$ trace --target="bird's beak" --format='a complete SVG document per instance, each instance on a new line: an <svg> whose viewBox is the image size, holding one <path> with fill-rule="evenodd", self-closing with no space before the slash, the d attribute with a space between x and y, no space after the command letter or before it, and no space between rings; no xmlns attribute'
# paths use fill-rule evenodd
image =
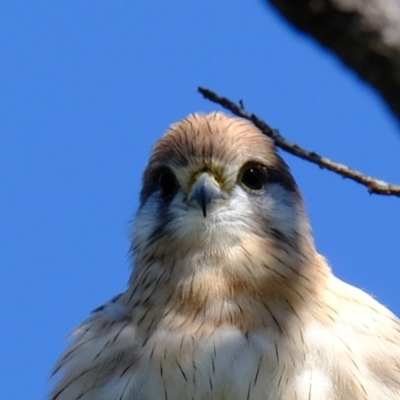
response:
<svg viewBox="0 0 400 400"><path fill-rule="evenodd" d="M218 199L226 199L226 194L220 187L218 183L213 176L206 172L200 174L193 185L192 190L188 197L189 202L196 205L200 207L205 218L207 214L207 208L210 204Z"/></svg>

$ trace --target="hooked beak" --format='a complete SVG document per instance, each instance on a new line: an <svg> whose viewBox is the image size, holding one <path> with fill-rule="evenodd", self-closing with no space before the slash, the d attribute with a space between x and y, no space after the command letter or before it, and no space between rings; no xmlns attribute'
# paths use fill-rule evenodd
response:
<svg viewBox="0 0 400 400"><path fill-rule="evenodd" d="M194 184L191 192L188 199L191 203L194 203L201 208L204 217L208 216L207 215L207 207L213 202L218 199L226 199L227 197L226 193L222 191L214 177L208 173L204 171L197 179Z"/></svg>

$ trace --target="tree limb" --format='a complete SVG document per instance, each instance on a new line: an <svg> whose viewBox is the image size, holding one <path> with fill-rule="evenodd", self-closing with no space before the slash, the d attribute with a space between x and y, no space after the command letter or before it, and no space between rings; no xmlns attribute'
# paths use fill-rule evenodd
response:
<svg viewBox="0 0 400 400"><path fill-rule="evenodd" d="M250 114L244 110L242 103L239 105L224 97L220 96L208 89L200 87L197 89L205 98L219 104L223 107L229 110L234 114L238 116L252 121L264 134L272 139L278 147L286 151L291 154L301 158L338 174L345 178L353 180L367 187L369 192L384 195L392 195L400 197L400 186L390 184L365 175L342 164L337 163L320 156L316 153L305 149L296 144L290 142L280 135L278 131L271 128L254 114Z"/></svg>
<svg viewBox="0 0 400 400"><path fill-rule="evenodd" d="M302 31L307 33L338 55L341 60L361 77L375 87L398 118L400 120L400 2L396 0L268 0L289 22Z"/></svg>

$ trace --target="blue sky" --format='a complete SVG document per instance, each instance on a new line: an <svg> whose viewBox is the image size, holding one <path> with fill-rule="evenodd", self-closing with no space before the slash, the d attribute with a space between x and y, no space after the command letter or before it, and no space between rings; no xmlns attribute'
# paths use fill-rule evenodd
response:
<svg viewBox="0 0 400 400"><path fill-rule="evenodd" d="M130 223L137 207L141 176L152 145L172 123L192 112L220 109L197 94L197 85L208 87L235 100L243 99L247 109L258 114L289 139L326 156L384 180L400 183L400 133L397 123L378 96L331 55L311 40L295 31L261 0L241 1L214 0L165 2L153 0L118 1L88 0L53 1L3 0L0 4L0 249L1 314L3 321L0 333L2 348L0 399L43 399L50 387L47 381L51 367L64 348L66 335L95 308L125 288L130 269L128 255ZM327 257L339 277L371 293L399 315L400 199L367 194L363 187L283 153L304 195L319 251Z"/></svg>

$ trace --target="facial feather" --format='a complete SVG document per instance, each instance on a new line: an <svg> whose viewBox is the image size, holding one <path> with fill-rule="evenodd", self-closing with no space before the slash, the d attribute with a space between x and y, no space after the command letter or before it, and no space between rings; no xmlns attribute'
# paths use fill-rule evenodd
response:
<svg viewBox="0 0 400 400"><path fill-rule="evenodd" d="M273 143L248 121L225 116L222 112L205 115L194 114L174 125L157 143L144 174L140 206L134 223L133 254L139 259L151 252L154 259L169 263L180 281L184 277L193 282L199 282L197 292L204 293L205 281L222 279L223 283L242 289L246 287L253 293L259 289L276 291L278 283L283 280L293 283L302 274L311 276L300 288L312 293L317 280L325 275L315 266L315 251L308 221L303 208L303 202L296 184L287 166L277 153ZM204 172L212 174L220 188L227 196L211 204L205 218L200 210L188 202L188 196L197 176ZM256 191L250 190L242 183L243 169L250 164L265 168L265 181L262 190ZM176 180L177 189L173 196L164 199L160 187L160 176L167 170ZM258 253L261 259L257 261Z"/></svg>

